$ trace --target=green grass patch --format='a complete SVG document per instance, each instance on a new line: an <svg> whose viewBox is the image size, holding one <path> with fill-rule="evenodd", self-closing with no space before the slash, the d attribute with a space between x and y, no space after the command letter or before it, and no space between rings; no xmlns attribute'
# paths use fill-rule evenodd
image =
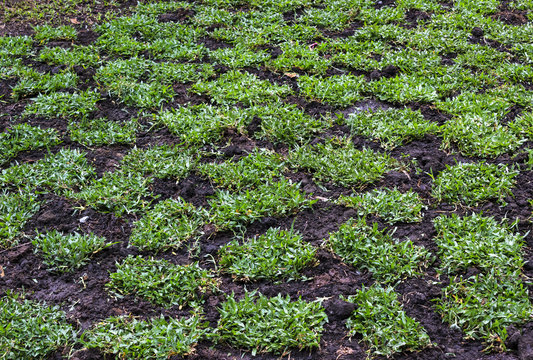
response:
<svg viewBox="0 0 533 360"><path fill-rule="evenodd" d="M0 58L5 57L25 56L30 54L33 45L33 41L31 37L27 36L0 36Z"/></svg>
<svg viewBox="0 0 533 360"><path fill-rule="evenodd" d="M73 66L79 65L84 67L95 66L101 63L103 59L100 56L98 49L94 45L85 46L73 45L72 49L66 49L59 47L50 48L46 47L41 50L39 56L40 60L49 64Z"/></svg>
<svg viewBox="0 0 533 360"><path fill-rule="evenodd" d="M167 126L170 132L178 137L184 142L189 145L206 144L219 141L223 136L226 131L232 129L241 134L245 132L245 127L252 119L248 112L239 109L226 107L218 107L202 104L192 106L182 107L162 112L154 116L155 122Z"/></svg>
<svg viewBox="0 0 533 360"><path fill-rule="evenodd" d="M181 199L176 200L172 199L168 199L160 202L147 212L144 217L134 223L135 226L130 237L130 244L135 246L142 250L159 251L163 251L170 248L177 249L190 239L196 236L200 235L200 226L204 223L206 216L204 210L195 208L192 204L186 202Z"/></svg>
<svg viewBox="0 0 533 360"><path fill-rule="evenodd" d="M161 179L172 178L178 180L187 177L192 170L196 168L198 161L194 155L194 150L187 150L177 146L162 145L160 146L154 146L146 149L142 149L135 147L122 159L122 170L130 172L139 172L146 175L150 175Z"/></svg>
<svg viewBox="0 0 533 360"><path fill-rule="evenodd" d="M34 39L42 44L51 41L55 41L59 40L70 41L75 40L77 36L77 32L76 29L70 26L61 26L55 27L48 25L38 25L34 27L35 34L34 35Z"/></svg>
<svg viewBox="0 0 533 360"><path fill-rule="evenodd" d="M227 301L222 304L220 310L220 319L218 324L217 333L220 340L234 346L251 351L254 357L257 353L271 352L278 354L288 354L291 349L295 348L300 350L318 348L323 330L323 326L327 321L327 315L319 302L306 302L300 299L291 301L289 296L283 298L281 294L272 298L254 293L247 293L242 300L238 301L233 297L228 297Z"/></svg>
<svg viewBox="0 0 533 360"><path fill-rule="evenodd" d="M155 304L166 307L175 306L183 307L189 305L194 306L201 306L203 294L207 292L216 290L217 284L210 271L202 269L196 262L189 265L175 265L165 260L149 259L138 256L127 256L117 267L116 272L110 273L110 282L105 285L111 292L118 296L129 295L139 296Z"/></svg>
<svg viewBox="0 0 533 360"><path fill-rule="evenodd" d="M528 291L516 275L506 276L501 274L496 270L485 274L481 274L465 279L461 277L454 277L450 279L450 284L442 290L442 297L437 299L436 306L437 311L442 314L443 320L462 329L466 339L482 339L488 343L490 347L506 349L504 343L508 335L505 327L512 325L520 325L530 320L533 312L533 308L530 303Z"/></svg>
<svg viewBox="0 0 533 360"><path fill-rule="evenodd" d="M270 59L270 55L266 51L254 49L242 44L238 44L234 47L228 48L220 48L209 52L209 58L216 64L225 66L231 69L236 69L248 67L254 67L258 68L265 62Z"/></svg>
<svg viewBox="0 0 533 360"><path fill-rule="evenodd" d="M364 76L342 75L336 75L325 78L316 76L300 76L298 79L298 84L301 94L309 100L313 101L324 102L334 106L347 107L366 98L362 94L366 88L366 82Z"/></svg>
<svg viewBox="0 0 533 360"><path fill-rule="evenodd" d="M158 108L164 103L170 101L175 95L171 84L191 82L211 76L213 72L212 66L208 64L196 65L198 64L182 64L162 62L160 63L138 57L124 60L121 59L108 63L97 70L95 78L101 85L103 89L122 100L126 105L149 109Z"/></svg>
<svg viewBox="0 0 533 360"><path fill-rule="evenodd" d="M498 120L493 116L483 117L466 115L454 118L450 120L443 126L442 131L443 142L441 146L445 149L451 149L453 144L457 145L462 155L469 156L491 158L516 150L525 140L520 138L507 127L500 124Z"/></svg>
<svg viewBox="0 0 533 360"><path fill-rule="evenodd" d="M453 273L473 267L488 271L492 269L497 269L503 272L518 273L525 262L522 256L522 247L524 243L524 236L514 232L512 227L506 221L498 222L492 217L487 217L473 213L469 216L459 217L453 213L452 216L439 216L434 221L437 234L435 241L439 248L439 255L442 261L441 270Z"/></svg>
<svg viewBox="0 0 533 360"><path fill-rule="evenodd" d="M76 87L78 80L78 76L74 73L68 71L64 71L54 75L47 73L41 73L31 68L21 67L18 72L19 81L12 89L12 96L15 100L19 100L21 98L33 95L42 94L46 94L63 89Z"/></svg>
<svg viewBox="0 0 533 360"><path fill-rule="evenodd" d="M45 158L34 163L26 163L18 165L14 165L2 171L0 175L0 184L26 190L27 191L38 189L45 192L48 190L64 195L71 194L73 191L87 183L87 181L95 175L95 170L89 164L84 153L77 150L63 149L55 154L49 154Z"/></svg>
<svg viewBox="0 0 533 360"><path fill-rule="evenodd" d="M297 41L289 41L279 45L283 53L267 64L267 67L281 73L295 71L304 71L308 73L322 75L327 71L332 62L332 59L323 56L318 51L311 48L306 44L302 44Z"/></svg>
<svg viewBox="0 0 533 360"><path fill-rule="evenodd" d="M368 86L370 92L381 101L386 101L398 104L406 104L410 102L420 102L429 103L437 101L441 96L438 85L433 79L427 77L426 73L421 72L414 74L401 74L391 78L382 77L378 80L371 83Z"/></svg>
<svg viewBox="0 0 533 360"><path fill-rule="evenodd" d="M386 230L379 230L376 222L371 226L367 224L364 218L351 219L342 225L337 232L331 234L329 240L329 247L345 262L357 268L370 271L377 280L386 283L394 283L409 277L423 276L423 269L427 267L432 259L431 254L424 248L413 244L410 240L400 241L392 237L393 233Z"/></svg>
<svg viewBox="0 0 533 360"><path fill-rule="evenodd" d="M91 207L98 211L105 212L111 212L118 216L125 214L129 214L142 212L148 207L151 202L149 189L149 185L154 179L142 175L144 174L118 170L114 172L105 172L101 178L95 179L84 187L78 193L72 194L72 198L83 201L86 205Z"/></svg>
<svg viewBox="0 0 533 360"><path fill-rule="evenodd" d="M522 138L525 138L529 140L533 140L533 111L525 111L516 118L513 122L509 123L509 128L516 134Z"/></svg>
<svg viewBox="0 0 533 360"><path fill-rule="evenodd" d="M28 192L17 192L11 193L4 190L0 194L0 249L7 249L18 244L19 239L22 235L22 231L27 221L40 209L40 203L37 199L36 196Z"/></svg>
<svg viewBox="0 0 533 360"><path fill-rule="evenodd" d="M251 238L240 245L238 241L233 240L219 250L219 265L224 271L241 280L251 281L263 279L273 280L286 279L302 279L301 271L314 263L316 249L303 241L301 234L292 230L282 230L278 228L269 228L265 234Z"/></svg>
<svg viewBox="0 0 533 360"><path fill-rule="evenodd" d="M25 109L23 115L27 116L28 115L35 114L46 118L69 117L81 118L85 117L96 110L96 104L100 99L100 94L91 90L86 91L72 94L68 93L59 93L43 94L36 97L33 103L29 104Z"/></svg>
<svg viewBox="0 0 533 360"><path fill-rule="evenodd" d="M146 359L165 360L172 356L182 356L193 352L197 343L205 337L207 332L206 325L198 315L194 315L185 319L165 318L161 317L148 320L139 320L129 317L112 317L99 322L91 329L82 334L80 341L86 348L94 348L99 349L105 354L113 354L119 358L130 359Z"/></svg>
<svg viewBox="0 0 533 360"><path fill-rule="evenodd" d="M361 135L379 141L381 146L388 150L404 145L414 140L423 138L427 134L435 134L439 129L438 124L427 121L420 112L406 108L404 109L378 110L373 112L364 112L350 115L346 120L347 125L351 127L352 134Z"/></svg>
<svg viewBox="0 0 533 360"><path fill-rule="evenodd" d="M199 166L199 170L203 175L208 176L211 181L230 190L241 190L247 188L253 188L262 184L266 181L271 181L277 178L282 178L285 167L282 157L276 153L265 149L256 149L248 155L236 161L226 161L222 163L204 163Z"/></svg>
<svg viewBox="0 0 533 360"><path fill-rule="evenodd" d="M78 234L80 233L64 234L53 230L46 233L38 234L32 241L34 248L36 254L40 254L48 268L48 271L62 273L72 271L87 264L91 256L114 244L106 244L106 239L92 234Z"/></svg>
<svg viewBox="0 0 533 360"><path fill-rule="evenodd" d="M397 353L409 351L417 351L432 345L430 338L420 323L414 319L406 315L396 293L392 287L382 287L378 284L368 288L364 287L355 294L345 299L357 305L356 309L346 323L351 335L361 334L364 342L368 347L368 354L372 357L381 355L389 357Z"/></svg>
<svg viewBox="0 0 533 360"><path fill-rule="evenodd" d="M0 340L0 355L2 359L11 360L45 358L60 349L73 343L76 337L76 333L71 325L67 323L65 313L56 306L48 306L43 303L27 300L22 296L9 292L0 299Z"/></svg>
<svg viewBox="0 0 533 360"><path fill-rule="evenodd" d="M220 76L218 79L208 82L198 82L191 87L189 91L199 94L205 94L211 97L213 102L223 105L233 105L237 103L241 103L245 105L254 105L266 103L273 103L280 102L282 98L292 93L292 91L288 85L279 86L273 84L267 80L261 80L256 76L249 73L232 70Z"/></svg>
<svg viewBox="0 0 533 360"><path fill-rule="evenodd" d="M108 120L104 118L83 118L78 120L70 120L68 128L71 140L87 146L95 146L119 144L130 144L134 143L136 139L136 135L139 125L136 119L131 119L123 123Z"/></svg>
<svg viewBox="0 0 533 360"><path fill-rule="evenodd" d="M6 131L0 134L0 165L3 165L23 151L34 150L44 147L48 148L58 144L62 141L56 129L43 129L26 124L18 124L20 125L15 125Z"/></svg>
<svg viewBox="0 0 533 360"><path fill-rule="evenodd" d="M359 216L364 216L372 214L381 218L388 223L392 224L400 222L409 223L421 222L423 215L421 210L425 208L419 195L411 190L403 193L396 188L392 189L382 188L384 189L378 189L359 195L345 196L341 195L337 202L346 206L355 208L358 212Z"/></svg>
<svg viewBox="0 0 533 360"><path fill-rule="evenodd" d="M308 200L300 190L298 185L293 184L284 179L277 182L262 184L253 189L248 189L237 193L224 190L217 191L213 199L209 200L210 208L210 220L219 229L233 229L266 216L276 217L287 216L309 207L317 200Z"/></svg>
<svg viewBox="0 0 533 360"><path fill-rule="evenodd" d="M438 202L446 202L456 204L462 203L468 206L477 206L491 200L498 200L503 206L505 197L512 194L512 188L515 183L514 179L519 172L503 165L497 165L482 163L459 163L453 166L447 166L434 180L432 195Z"/></svg>
<svg viewBox="0 0 533 360"><path fill-rule="evenodd" d="M291 146L306 141L326 129L332 122L329 117L323 116L320 120L306 114L295 105L277 104L264 106L257 106L250 109L251 115L256 116L261 120L258 132L254 134L254 137L268 140L276 144L285 144Z"/></svg>
<svg viewBox="0 0 533 360"><path fill-rule="evenodd" d="M313 146L307 145L295 148L293 152L289 154L288 160L292 166L311 172L314 180L321 182L332 182L339 185L357 187L361 188L368 184L380 179L386 172L399 169L401 164L395 159L384 153L379 153L366 148L362 150L355 149L351 138L332 138Z"/></svg>

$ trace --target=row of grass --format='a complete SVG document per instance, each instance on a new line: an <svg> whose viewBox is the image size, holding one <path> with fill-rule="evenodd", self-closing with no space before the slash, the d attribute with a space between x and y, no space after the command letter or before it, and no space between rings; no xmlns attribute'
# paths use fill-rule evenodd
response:
<svg viewBox="0 0 533 360"><path fill-rule="evenodd" d="M134 213L144 215L135 225L131 242L142 249L157 251L179 247L189 239L199 235L202 224L211 223L219 230L238 228L266 216L286 216L311 206L315 200L306 198L297 184L290 183L283 175L287 165L279 155L265 151L255 151L239 160L220 163L199 164L192 154L177 147L161 146L145 150L134 149L124 157L123 164L116 172L107 172L100 178L95 178L95 172L83 153L76 150L62 150L37 162L11 166L1 172L0 183L22 192L52 192L79 202L79 207L90 207L103 212L112 212L119 216ZM389 157L367 150L359 151L347 140L333 138L325 143L296 149L287 162L294 163L304 170L313 172L313 178L320 183L329 180L336 184L359 188L382 177L386 171L395 169L397 162ZM434 180L432 195L438 202L476 206L495 200L504 205L506 197L511 195L519 171L504 166L479 163L459 163L442 171ZM375 214L390 223L421 221L424 206L419 196L412 192L401 193L396 189L385 190L340 197L337 202L357 209L360 215ZM154 196L150 189L154 177L184 179L195 168L215 184L222 187L208 201L208 209L196 208L180 200L169 199L152 206ZM3 194L1 219L6 233L3 243L4 248L16 244L17 235L28 218L24 207L14 207L9 204L18 202L17 192Z"/></svg>
<svg viewBox="0 0 533 360"><path fill-rule="evenodd" d="M206 339L231 345L249 351L253 354L271 352L279 355L288 354L294 349L302 350L318 348L327 318L324 309L319 301L307 302L300 299L294 300L280 295L269 298L255 292L247 292L241 300L229 295L219 308L220 317L217 328L211 330L200 313L194 313L188 318L176 319L163 317L144 320L128 316L106 318L78 336L74 327L68 323L65 313L55 307L21 298L18 294L11 293L2 298L3 311L0 320L7 330L0 333L3 355L7 360L31 356L46 356L59 349L81 343L84 347L100 349L104 353L132 359L165 359L173 355L186 355L193 352L198 342ZM397 352L418 350L431 345L428 335L417 321L405 315L393 289L374 286L368 289L364 288L345 300L359 305L357 309L348 320L346 325L351 334L362 334L370 355L390 355ZM395 333L394 340L390 339L391 332Z"/></svg>

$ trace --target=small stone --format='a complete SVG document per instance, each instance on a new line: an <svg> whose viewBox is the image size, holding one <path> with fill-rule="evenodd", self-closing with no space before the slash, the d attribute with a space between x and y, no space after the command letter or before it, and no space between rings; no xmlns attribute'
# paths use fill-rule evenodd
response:
<svg viewBox="0 0 533 360"><path fill-rule="evenodd" d="M85 216L79 219L80 223L86 223L88 221L89 217L90 216Z"/></svg>
<svg viewBox="0 0 533 360"><path fill-rule="evenodd" d="M348 318L352 314L356 308L355 304L336 298L334 298L325 303L326 312L329 318L341 320Z"/></svg>
<svg viewBox="0 0 533 360"><path fill-rule="evenodd" d="M508 336L505 342L505 346L510 349L516 350L518 347L519 340L521 335L519 330L517 330L514 326L510 326L506 328Z"/></svg>
<svg viewBox="0 0 533 360"><path fill-rule="evenodd" d="M533 360L533 331L529 331L521 336L518 342L518 355L520 360Z"/></svg>
<svg viewBox="0 0 533 360"><path fill-rule="evenodd" d="M56 215L51 211L45 211L44 213L39 216L37 220L41 223L46 224L48 224L56 220Z"/></svg>
<svg viewBox="0 0 533 360"><path fill-rule="evenodd" d="M471 32L471 34L475 37L480 37L484 36L484 31L479 27L474 27Z"/></svg>

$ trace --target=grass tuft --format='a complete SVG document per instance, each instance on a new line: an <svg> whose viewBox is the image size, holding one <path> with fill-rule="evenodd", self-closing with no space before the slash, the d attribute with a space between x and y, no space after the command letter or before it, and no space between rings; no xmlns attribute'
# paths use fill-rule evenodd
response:
<svg viewBox="0 0 533 360"><path fill-rule="evenodd" d="M110 282L105 285L111 292L118 296L128 295L129 294L139 296L157 305L166 307L175 306L183 307L189 305L194 307L201 305L203 295L207 292L216 290L217 284L209 271L202 269L196 262L189 265L175 265L165 260L147 259L140 256L127 256L117 267L116 272L110 274Z"/></svg>
<svg viewBox="0 0 533 360"><path fill-rule="evenodd" d="M81 234L77 233L69 234L63 234L55 230L46 233L38 234L32 241L34 248L36 254L40 254L49 271L61 273L72 271L87 264L91 256L114 244L106 244L106 239L92 234Z"/></svg>
<svg viewBox="0 0 533 360"><path fill-rule="evenodd" d="M306 302L300 299L291 301L289 296L285 297L279 295L272 298L254 293L247 293L243 299L238 301L233 297L228 297L219 310L220 316L217 331L219 339L229 344L251 351L254 357L257 353L271 352L278 354L287 354L291 349L295 348L300 350L318 348L323 330L323 326L327 321L327 317L322 306L319 302Z"/></svg>
<svg viewBox="0 0 533 360"><path fill-rule="evenodd" d="M397 188L391 189L383 188L385 189L378 189L359 195L345 196L341 195L337 202L346 206L355 208L358 212L360 216L364 216L372 214L381 218L389 224L393 224L399 222L412 223L421 221L423 216L422 209L425 208L418 194L410 190L404 193L400 192Z"/></svg>
<svg viewBox="0 0 533 360"><path fill-rule="evenodd" d="M11 360L45 358L57 350L74 342L76 334L72 326L67 323L65 313L56 306L48 306L42 303L27 300L22 296L8 291L8 293L0 298L0 340L0 353L2 359Z"/></svg>
<svg viewBox="0 0 533 360"><path fill-rule="evenodd" d="M518 171L509 168L503 165L498 165L482 163L460 163L451 167L446 164L446 169L441 172L434 181L432 192L432 196L439 202L447 202L455 204L463 203L468 206L477 206L491 200L497 200L504 206L504 198L512 194L512 188L515 183L514 178L518 175Z"/></svg>
<svg viewBox="0 0 533 360"><path fill-rule="evenodd" d="M225 271L242 280L255 280L266 279L270 280L287 279L300 279L302 270L306 267L313 264L316 250L313 246L303 242L302 237L298 232L291 230L282 230L278 228L269 228L265 234L251 238L240 245L238 241L233 240L219 250L219 264Z"/></svg>
<svg viewBox="0 0 533 360"><path fill-rule="evenodd" d="M366 220L362 219L351 219L342 225L339 231L331 234L329 240L329 247L345 262L357 268L370 271L377 280L386 283L394 283L409 277L423 276L423 269L427 267L432 260L431 254L424 248L413 244L410 240L400 241L392 238L392 233L385 230L379 230L376 222L371 226L367 225Z"/></svg>
<svg viewBox="0 0 533 360"><path fill-rule="evenodd" d="M345 186L362 187L379 179L388 171L399 169L400 165L397 161L386 154L374 152L370 149L357 150L354 146L350 138L331 138L322 143L312 146L309 145L298 147L289 155L289 162L294 166L313 173L313 179L320 182L332 182L339 185Z"/></svg>
<svg viewBox="0 0 533 360"><path fill-rule="evenodd" d="M87 348L98 348L105 354L113 354L120 358L140 360L144 359L165 360L172 356L182 356L193 352L197 343L205 337L207 332L205 324L201 322L202 318L196 314L188 318L179 320L172 318L166 319L162 316L148 320L139 320L129 317L111 317L99 322L91 329L83 333L80 342Z"/></svg>
<svg viewBox="0 0 533 360"><path fill-rule="evenodd" d="M352 335L361 334L364 342L369 348L368 352L371 357L378 356L390 356L400 352L421 350L431 345L430 338L420 323L414 319L406 315L396 293L392 287L382 287L377 284L368 288L364 287L355 294L346 298L346 300L357 305L356 309L345 323Z"/></svg>

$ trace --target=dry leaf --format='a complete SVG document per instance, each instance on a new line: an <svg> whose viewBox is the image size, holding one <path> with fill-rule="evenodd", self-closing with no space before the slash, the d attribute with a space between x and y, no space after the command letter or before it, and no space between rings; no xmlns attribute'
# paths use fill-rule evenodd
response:
<svg viewBox="0 0 533 360"><path fill-rule="evenodd" d="M3 267L0 265L0 276L2 279L5 275Z"/></svg>
<svg viewBox="0 0 533 360"><path fill-rule="evenodd" d="M80 22L75 18L71 18L70 21L72 24L80 24Z"/></svg>
<svg viewBox="0 0 533 360"><path fill-rule="evenodd" d="M285 76L292 78L299 77L299 74L295 73L284 73Z"/></svg>

